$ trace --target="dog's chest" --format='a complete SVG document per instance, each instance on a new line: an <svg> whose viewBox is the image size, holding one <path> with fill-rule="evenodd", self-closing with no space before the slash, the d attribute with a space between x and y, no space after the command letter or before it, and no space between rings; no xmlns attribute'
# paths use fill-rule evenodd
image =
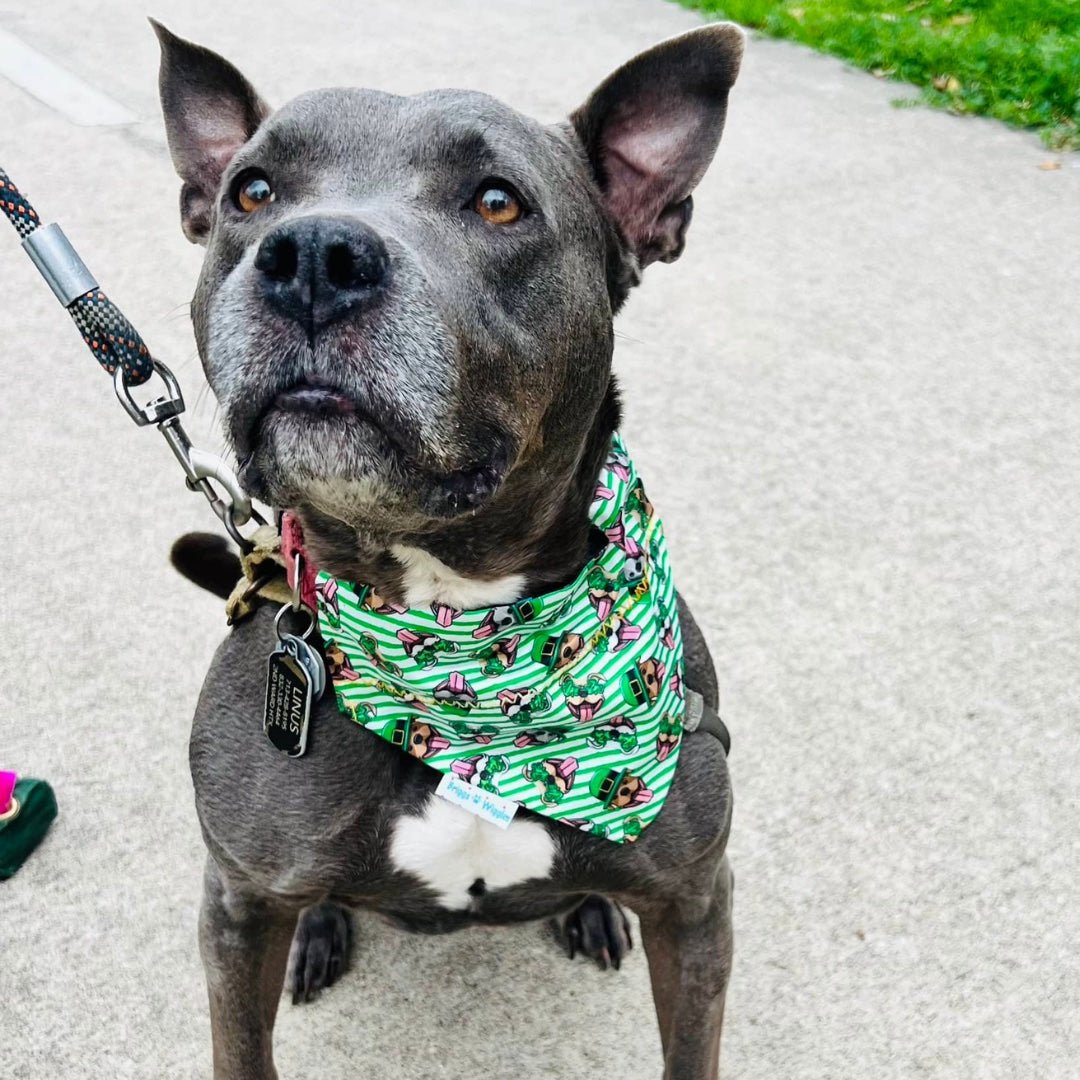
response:
<svg viewBox="0 0 1080 1080"><path fill-rule="evenodd" d="M440 904L452 910L464 910L473 905L480 896L533 879L544 879L551 873L556 848L547 830L536 821L517 818L504 830L434 795L428 799L419 815L403 815L396 820L389 848L390 860L395 868L413 875L438 894Z"/></svg>

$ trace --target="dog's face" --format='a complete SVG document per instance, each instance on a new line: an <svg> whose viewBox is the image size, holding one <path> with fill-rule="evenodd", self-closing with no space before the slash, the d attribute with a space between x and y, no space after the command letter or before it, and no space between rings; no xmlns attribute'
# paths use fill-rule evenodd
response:
<svg viewBox="0 0 1080 1080"><path fill-rule="evenodd" d="M349 666L348 658L336 643L330 643L324 650L331 679L335 679L345 671Z"/></svg>
<svg viewBox="0 0 1080 1080"><path fill-rule="evenodd" d="M566 666L577 658L585 647L585 639L579 633L567 633L559 645L555 666L556 670Z"/></svg>
<svg viewBox="0 0 1080 1080"><path fill-rule="evenodd" d="M615 794L610 803L612 809L622 809L649 800L652 796L639 776L628 774L621 781Z"/></svg>
<svg viewBox="0 0 1080 1080"><path fill-rule="evenodd" d="M610 385L611 317L644 264L678 256L690 214L690 194L715 151L743 43L739 30L715 25L657 46L614 74L567 123L547 127L482 94L441 90L408 98L365 90L324 90L303 95L272 112L231 64L160 29L162 102L173 159L184 182L180 208L186 234L208 247L192 310L200 353L249 489L276 506L310 506L350 525L391 534L415 533L494 500L516 467L556 453L560 469L575 462Z"/></svg>
<svg viewBox="0 0 1080 1080"><path fill-rule="evenodd" d="M408 728L407 751L411 756L420 759L424 759L448 747L450 743L430 725L422 721L414 721Z"/></svg>

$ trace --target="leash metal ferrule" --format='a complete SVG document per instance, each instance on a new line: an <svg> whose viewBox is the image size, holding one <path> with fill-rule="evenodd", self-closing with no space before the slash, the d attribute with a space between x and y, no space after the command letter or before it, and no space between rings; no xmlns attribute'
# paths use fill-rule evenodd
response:
<svg viewBox="0 0 1080 1080"><path fill-rule="evenodd" d="M98 284L58 224L53 223L36 229L21 242L23 247L58 299L65 308L87 293L98 289Z"/></svg>

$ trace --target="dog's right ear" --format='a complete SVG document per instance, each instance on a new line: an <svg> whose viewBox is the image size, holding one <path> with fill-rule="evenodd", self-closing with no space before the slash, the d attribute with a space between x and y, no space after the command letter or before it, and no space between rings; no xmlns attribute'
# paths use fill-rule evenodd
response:
<svg viewBox="0 0 1080 1080"><path fill-rule="evenodd" d="M237 151L249 140L271 110L235 66L212 51L179 38L155 20L150 20L161 47L159 87L168 143L174 165L183 183L180 200L183 233L194 243L205 243L210 230L213 209L222 175Z"/></svg>

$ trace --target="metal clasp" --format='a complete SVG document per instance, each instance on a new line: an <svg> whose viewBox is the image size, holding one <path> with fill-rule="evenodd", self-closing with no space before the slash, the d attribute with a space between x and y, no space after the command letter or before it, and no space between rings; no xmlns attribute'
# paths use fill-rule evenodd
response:
<svg viewBox="0 0 1080 1080"><path fill-rule="evenodd" d="M253 507L250 499L243 490L235 473L226 462L216 455L194 447L180 421L180 416L185 410L184 399L176 378L164 363L154 360L154 370L165 383L165 393L141 406L132 397L121 367L114 372L114 388L121 405L138 426L156 425L183 469L189 489L202 492L213 511L242 550L249 550L252 544L239 532L239 527L253 520L260 526L266 522ZM226 497L222 498L215 487L215 483L223 487Z"/></svg>
<svg viewBox="0 0 1080 1080"><path fill-rule="evenodd" d="M179 384L170 369L162 362L153 360L153 369L165 383L166 393L141 406L132 398L122 367L118 365L113 374L114 389L120 403L131 418L138 426L162 423L185 412L185 404Z"/></svg>

